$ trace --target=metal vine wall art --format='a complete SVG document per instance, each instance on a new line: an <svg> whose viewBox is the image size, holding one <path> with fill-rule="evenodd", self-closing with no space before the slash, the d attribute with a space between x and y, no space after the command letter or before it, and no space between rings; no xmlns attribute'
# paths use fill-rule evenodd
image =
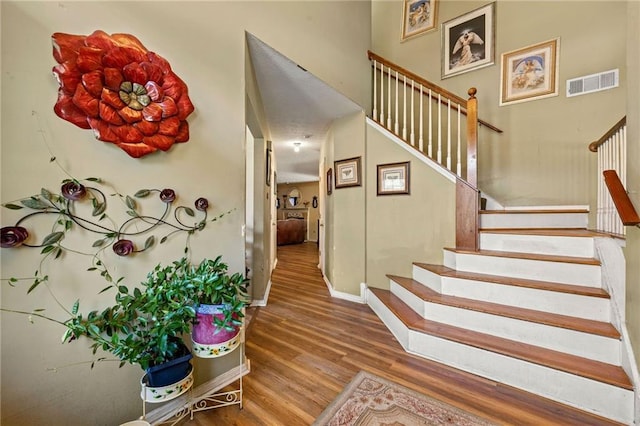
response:
<svg viewBox="0 0 640 426"><path fill-rule="evenodd" d="M13 249L20 247L39 248L43 257L56 259L68 252L90 255L92 259L91 271L96 271L111 284L114 280L100 257L101 252L109 247L119 256L127 256L150 249L156 243L156 237L152 234L143 241L135 242L136 238L162 227L168 228L168 233L160 239L161 245L175 233L186 233L188 237L197 231L203 230L208 222L216 221L229 212L224 213L208 220L209 201L205 198L197 198L192 207L181 205L174 206L177 196L173 189L141 189L132 196L115 193L111 195L123 201L129 218L119 225L106 213L108 198L100 187L105 183L100 178L88 178L83 180L67 179L62 181L59 193L54 193L44 188L37 194L13 202L2 204L5 208L13 210L29 209L29 213L21 217L14 225L1 228L1 248ZM64 239L67 234L76 229L81 229L98 235L100 237L92 243L91 253L65 246ZM51 215L50 233L39 242L33 242L28 225L34 218ZM157 193L157 198L164 207L162 212L158 215L143 214L139 204L141 199L148 198ZM40 265L33 278L34 282L27 292L30 292L41 283L48 280L48 276L43 274ZM17 282L18 278L8 278L10 284ZM191 217L195 222L187 224ZM173 206L173 217L169 217Z"/></svg>

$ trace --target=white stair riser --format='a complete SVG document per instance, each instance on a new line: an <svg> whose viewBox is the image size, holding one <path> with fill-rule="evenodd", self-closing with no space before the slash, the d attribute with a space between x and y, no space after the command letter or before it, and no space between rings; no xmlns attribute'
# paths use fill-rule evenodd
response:
<svg viewBox="0 0 640 426"><path fill-rule="evenodd" d="M536 228L587 228L588 224L588 215L584 213L546 213L542 214L538 213L498 213L494 214L488 213L479 214L480 226L483 229L498 229L521 228L531 229Z"/></svg>
<svg viewBox="0 0 640 426"><path fill-rule="evenodd" d="M442 294L522 308L598 321L609 322L611 316L610 299L550 291L539 289L447 277L439 275L414 265L413 272L413 279L430 288Z"/></svg>
<svg viewBox="0 0 640 426"><path fill-rule="evenodd" d="M369 306L383 321L408 352L509 385L627 424L631 424L633 420L633 392L517 359L409 330L380 300L370 291L367 298Z"/></svg>
<svg viewBox="0 0 640 426"><path fill-rule="evenodd" d="M527 259L511 258L495 256L488 256L453 252L445 249L444 260L445 266L460 271L472 272L510 277L579 285L601 288L601 273L599 265L580 264Z"/></svg>
<svg viewBox="0 0 640 426"><path fill-rule="evenodd" d="M480 248L483 250L489 250L526 253L592 258L595 257L595 246L593 238L561 236L523 235L483 232L480 235Z"/></svg>
<svg viewBox="0 0 640 426"><path fill-rule="evenodd" d="M618 340L543 324L530 322L506 317L434 303L426 302L392 281L391 291L424 318L433 321L471 330L574 355L615 365L620 365L621 356L620 352L621 346Z"/></svg>
<svg viewBox="0 0 640 426"><path fill-rule="evenodd" d="M413 331L409 331L409 352L475 374L534 393L553 400L627 424L633 423L633 392L613 386L525 361Z"/></svg>

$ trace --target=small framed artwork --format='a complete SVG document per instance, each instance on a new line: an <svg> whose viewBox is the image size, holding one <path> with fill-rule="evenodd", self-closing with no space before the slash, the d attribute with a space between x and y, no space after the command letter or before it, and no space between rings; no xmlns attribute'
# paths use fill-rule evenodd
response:
<svg viewBox="0 0 640 426"><path fill-rule="evenodd" d="M410 194L410 162L403 162L401 163L394 163L377 165L377 195L385 195Z"/></svg>
<svg viewBox="0 0 640 426"><path fill-rule="evenodd" d="M273 182L274 184L272 185L273 189L274 196L278 197L277 196L277 173L274 169L273 174Z"/></svg>
<svg viewBox="0 0 640 426"><path fill-rule="evenodd" d="M265 161L265 171L266 175L265 177L266 185L269 186L271 185L271 176L272 172L271 167L271 149L267 148L266 150Z"/></svg>
<svg viewBox="0 0 640 426"><path fill-rule="evenodd" d="M443 23L442 28L442 79L473 70L493 65L495 60L495 3L491 3L482 7Z"/></svg>
<svg viewBox="0 0 640 426"><path fill-rule="evenodd" d="M436 23L438 0L403 0L403 14L402 35L401 40L403 41L429 31L435 29Z"/></svg>
<svg viewBox="0 0 640 426"><path fill-rule="evenodd" d="M335 176L335 189L356 186L361 186L361 173L360 169L361 161L361 157L351 158L334 162Z"/></svg>
<svg viewBox="0 0 640 426"><path fill-rule="evenodd" d="M550 97L558 95L558 53L560 39L557 38L501 54L501 85L500 106L505 105Z"/></svg>
<svg viewBox="0 0 640 426"><path fill-rule="evenodd" d="M327 195L331 195L332 194L333 182L333 170L334 169L330 168L327 170L326 177L326 185Z"/></svg>

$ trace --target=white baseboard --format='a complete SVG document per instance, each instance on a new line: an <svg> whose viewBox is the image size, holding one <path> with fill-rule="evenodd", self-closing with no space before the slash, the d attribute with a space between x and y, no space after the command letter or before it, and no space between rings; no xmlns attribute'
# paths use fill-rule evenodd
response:
<svg viewBox="0 0 640 426"><path fill-rule="evenodd" d="M267 306L268 299L272 282L269 279L267 286L263 299L256 300L255 298L250 304L251 307L262 307Z"/></svg>
<svg viewBox="0 0 640 426"><path fill-rule="evenodd" d="M323 278L329 290L331 297L333 297L358 303L366 304L366 295L367 287L366 283L360 283L360 295L354 295L349 293L341 292L334 290L333 286L323 273Z"/></svg>

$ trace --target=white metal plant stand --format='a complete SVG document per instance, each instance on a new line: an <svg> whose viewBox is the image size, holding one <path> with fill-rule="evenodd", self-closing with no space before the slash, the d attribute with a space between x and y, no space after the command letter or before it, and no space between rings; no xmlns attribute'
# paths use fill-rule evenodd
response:
<svg viewBox="0 0 640 426"><path fill-rule="evenodd" d="M245 357L245 329L244 324L239 331L240 343L234 350L239 361L238 366L211 380L187 391L183 395L179 395L159 408L148 413L146 411L147 400L143 397L143 414L141 418L153 425L175 425L188 416L192 420L194 413L232 405L239 405L241 409L243 405L243 377L250 372L250 362ZM226 391L221 390L237 381L237 389ZM143 383L142 395L145 395L145 388Z"/></svg>

